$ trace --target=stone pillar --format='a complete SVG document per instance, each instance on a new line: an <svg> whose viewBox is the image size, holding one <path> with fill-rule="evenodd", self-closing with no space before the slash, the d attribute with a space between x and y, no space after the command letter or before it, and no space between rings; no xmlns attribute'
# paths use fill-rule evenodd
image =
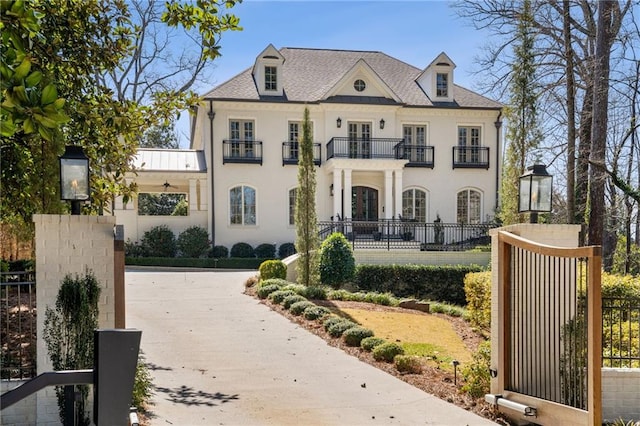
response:
<svg viewBox="0 0 640 426"><path fill-rule="evenodd" d="M67 274L83 276L87 269L92 271L101 287L99 303L99 328L115 328L114 281L114 234L115 216L34 215L35 229L36 273L36 293L38 310L37 323L37 374L52 371L52 367L43 338L46 307L54 308L58 290L61 282ZM51 387L37 392L37 424L59 424L59 420L55 389Z"/></svg>

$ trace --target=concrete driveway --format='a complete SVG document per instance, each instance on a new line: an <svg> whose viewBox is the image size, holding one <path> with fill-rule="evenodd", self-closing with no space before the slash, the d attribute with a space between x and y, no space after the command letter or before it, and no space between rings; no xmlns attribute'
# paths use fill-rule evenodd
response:
<svg viewBox="0 0 640 426"><path fill-rule="evenodd" d="M242 294L245 280L256 272L176 272L127 270L126 275L127 327L142 330L142 350L151 368L155 388L152 404L151 425L423 425L490 425L494 423L434 397L327 344L320 338L297 326L251 297Z"/></svg>

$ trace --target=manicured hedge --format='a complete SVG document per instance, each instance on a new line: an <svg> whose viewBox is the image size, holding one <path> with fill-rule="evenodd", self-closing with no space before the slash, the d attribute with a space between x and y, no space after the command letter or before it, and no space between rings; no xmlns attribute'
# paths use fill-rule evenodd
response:
<svg viewBox="0 0 640 426"><path fill-rule="evenodd" d="M446 302L462 306L466 305L466 300L464 288L464 279L467 273L484 271L483 267L474 265L357 265L354 282L358 288L365 291L374 291L384 293L391 293L397 297L412 297Z"/></svg>
<svg viewBox="0 0 640 426"><path fill-rule="evenodd" d="M153 266L176 267L216 268L225 269L248 269L257 270L262 262L267 259L251 258L222 258L218 259L210 258L170 258L148 257L125 258L125 264L129 266Z"/></svg>

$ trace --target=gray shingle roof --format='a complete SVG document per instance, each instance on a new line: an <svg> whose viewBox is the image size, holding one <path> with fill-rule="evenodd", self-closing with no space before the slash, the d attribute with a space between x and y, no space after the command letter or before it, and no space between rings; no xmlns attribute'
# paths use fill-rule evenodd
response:
<svg viewBox="0 0 640 426"><path fill-rule="evenodd" d="M333 50L294 48L283 48L279 50L285 59L283 66L282 78L285 96L260 97L251 72L251 67L206 93L204 97L208 99L277 102L339 102L338 96L325 100L326 95L359 60L363 59L400 99L402 103L408 106L422 106L480 108L501 108L501 104L458 85L453 86L454 103L433 103L420 87L416 81L422 70L381 52L367 51ZM380 104L382 100L378 98L370 98L368 103ZM347 97L339 101L352 102Z"/></svg>

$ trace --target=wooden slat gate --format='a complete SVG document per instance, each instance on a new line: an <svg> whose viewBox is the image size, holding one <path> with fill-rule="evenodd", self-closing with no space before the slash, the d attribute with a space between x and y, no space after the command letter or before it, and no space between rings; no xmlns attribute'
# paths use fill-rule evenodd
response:
<svg viewBox="0 0 640 426"><path fill-rule="evenodd" d="M497 377L499 392L492 397L499 407L510 407L512 416L515 411L531 422L546 425L601 425L601 247L561 248L538 244L501 230L498 234L499 278L499 332Z"/></svg>

